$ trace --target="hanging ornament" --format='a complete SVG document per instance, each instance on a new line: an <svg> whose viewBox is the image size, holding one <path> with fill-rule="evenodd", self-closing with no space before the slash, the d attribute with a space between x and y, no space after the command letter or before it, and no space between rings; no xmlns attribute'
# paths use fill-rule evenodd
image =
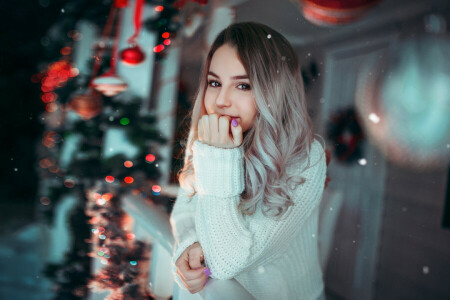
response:
<svg viewBox="0 0 450 300"><path fill-rule="evenodd" d="M121 62L129 66L136 66L143 62L145 59L145 54L137 44L135 45L123 50L120 54Z"/></svg>
<svg viewBox="0 0 450 300"><path fill-rule="evenodd" d="M121 51L120 55L121 61L125 64L129 66L137 66L145 60L145 53L141 49L136 41L139 35L141 27L141 18L144 5L144 0L136 0L134 18L135 32L127 41L130 45L130 47Z"/></svg>
<svg viewBox="0 0 450 300"><path fill-rule="evenodd" d="M103 103L101 95L95 91L90 89L85 93L79 94L75 94L71 99L69 103L69 108L79 114L83 120L88 120L98 115L102 111Z"/></svg>
<svg viewBox="0 0 450 300"><path fill-rule="evenodd" d="M92 83L92 87L107 97L111 97L116 95L126 90L128 86L127 83L116 74L109 72L95 78Z"/></svg>
<svg viewBox="0 0 450 300"><path fill-rule="evenodd" d="M116 65L118 53L118 47L120 36L120 31L122 20L123 10L119 10L119 16L116 28L110 64L110 70L106 73L98 77L92 79L89 86L100 92L104 95L108 97L114 96L121 92L125 91L128 87L127 83L116 74ZM116 0L114 5L118 5Z"/></svg>
<svg viewBox="0 0 450 300"><path fill-rule="evenodd" d="M450 65L449 58L450 41L439 36L432 36L428 35L408 40L401 40L395 44L383 55L377 56L367 61L359 73L356 94L356 106L362 118L366 131L374 145L378 147L389 161L402 166L418 170L447 168L450 158Z"/></svg>
<svg viewBox="0 0 450 300"><path fill-rule="evenodd" d="M331 26L345 24L352 22L360 18L368 12L370 8L371 8L381 0L342 0L338 1L328 0L300 0L304 17L313 24L321 26Z"/></svg>

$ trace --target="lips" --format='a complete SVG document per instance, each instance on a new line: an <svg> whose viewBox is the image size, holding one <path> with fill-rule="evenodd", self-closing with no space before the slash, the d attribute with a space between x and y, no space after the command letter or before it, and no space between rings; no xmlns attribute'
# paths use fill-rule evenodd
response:
<svg viewBox="0 0 450 300"><path fill-rule="evenodd" d="M223 114L220 116L227 116L233 119L239 119L239 117L232 116Z"/></svg>

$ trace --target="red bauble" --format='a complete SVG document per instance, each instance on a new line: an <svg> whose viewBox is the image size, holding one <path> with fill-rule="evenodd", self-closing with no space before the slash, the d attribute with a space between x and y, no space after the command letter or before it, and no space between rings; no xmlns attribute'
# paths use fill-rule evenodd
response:
<svg viewBox="0 0 450 300"><path fill-rule="evenodd" d="M98 115L102 110L103 103L101 95L97 92L91 90L86 93L81 94L77 94L73 96L69 103L69 108L78 113L84 120L88 120Z"/></svg>
<svg viewBox="0 0 450 300"><path fill-rule="evenodd" d="M300 0L302 4L302 11L305 18L313 24L324 26L331 26L349 23L358 19L364 15L368 10L380 0L343 0L339 1L327 0Z"/></svg>
<svg viewBox="0 0 450 300"><path fill-rule="evenodd" d="M121 51L120 56L122 62L127 65L132 66L136 66L143 62L145 58L145 54L144 53L138 45L127 48Z"/></svg>
<svg viewBox="0 0 450 300"><path fill-rule="evenodd" d="M95 89L100 92L104 95L108 97L114 96L126 90L128 86L127 83L116 74L114 73L108 72L94 79L91 86Z"/></svg>

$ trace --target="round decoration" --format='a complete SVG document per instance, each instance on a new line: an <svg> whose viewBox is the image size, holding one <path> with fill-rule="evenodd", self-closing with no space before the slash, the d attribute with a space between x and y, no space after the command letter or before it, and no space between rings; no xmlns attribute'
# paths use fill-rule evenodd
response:
<svg viewBox="0 0 450 300"><path fill-rule="evenodd" d="M136 66L143 62L145 59L145 55L144 53L139 46L135 45L137 46L132 46L121 51L120 55L121 61L125 64L129 66Z"/></svg>
<svg viewBox="0 0 450 300"><path fill-rule="evenodd" d="M450 40L429 36L411 40L405 40L393 45L385 55L375 57L364 66L358 77L356 100L356 107L362 117L363 125L371 140L384 154L387 159L402 166L420 170L427 169L446 168L450 160L450 64L448 58L450 54Z"/></svg>
<svg viewBox="0 0 450 300"><path fill-rule="evenodd" d="M102 99L101 94L95 91L89 90L88 92L81 94L77 94L73 96L69 103L69 108L79 114L83 120L88 120L98 115L102 111L103 103Z"/></svg>
<svg viewBox="0 0 450 300"><path fill-rule="evenodd" d="M126 82L117 75L109 72L104 74L101 76L95 78L92 82L92 87L104 95L108 97L114 96L126 90L128 86Z"/></svg>
<svg viewBox="0 0 450 300"><path fill-rule="evenodd" d="M354 108L350 107L334 112L330 117L327 127L327 136L331 141L333 152L339 162L340 161L346 163L354 162L362 157L362 142L364 138L364 135Z"/></svg>
<svg viewBox="0 0 450 300"><path fill-rule="evenodd" d="M323 26L331 26L345 24L355 21L363 16L376 4L381 0L343 0L339 1L327 0L300 0L302 7L302 13L307 20L316 25Z"/></svg>

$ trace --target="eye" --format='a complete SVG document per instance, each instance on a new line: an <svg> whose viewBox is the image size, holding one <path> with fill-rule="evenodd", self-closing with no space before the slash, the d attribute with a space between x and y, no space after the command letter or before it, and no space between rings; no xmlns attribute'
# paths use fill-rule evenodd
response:
<svg viewBox="0 0 450 300"><path fill-rule="evenodd" d="M249 84L242 83L237 86L240 87L241 90L251 90L251 88Z"/></svg>
<svg viewBox="0 0 450 300"><path fill-rule="evenodd" d="M209 80L208 82L208 86L215 87L216 87L220 84L218 82L213 80Z"/></svg>

